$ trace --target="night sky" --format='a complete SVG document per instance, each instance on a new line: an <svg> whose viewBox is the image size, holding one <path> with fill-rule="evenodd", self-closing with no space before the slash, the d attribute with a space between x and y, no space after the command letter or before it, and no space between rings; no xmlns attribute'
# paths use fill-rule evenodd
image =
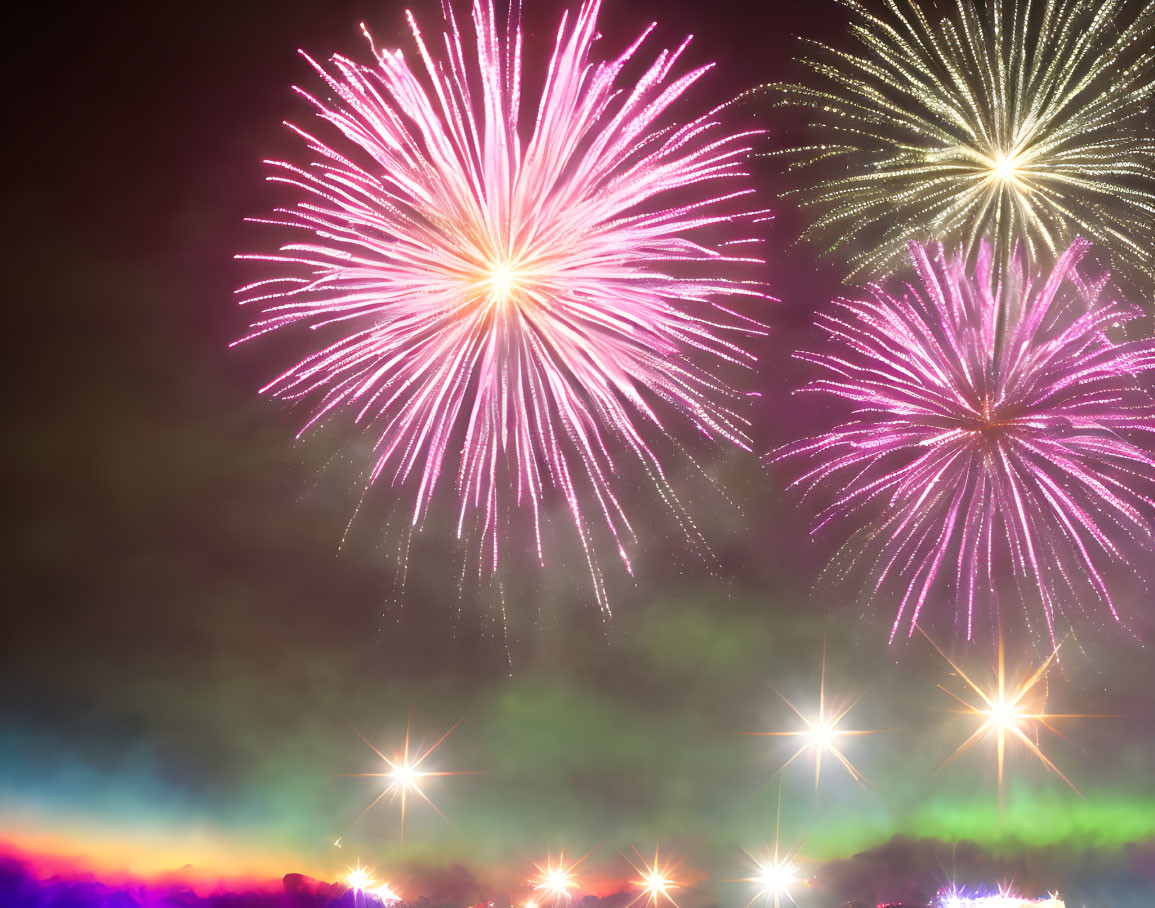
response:
<svg viewBox="0 0 1155 908"><path fill-rule="evenodd" d="M313 84L297 50L367 56L357 23L365 21L379 45L409 47L402 6L385 2L247 2L26 8L7 30L8 183L2 200L9 342L4 476L7 519L0 634L0 844L32 865L54 855L96 872L150 877L191 864L201 877L276 879L289 871L337 881L357 859L381 869L402 892L456 906L517 894L547 849L586 859L586 892L609 897L635 874L621 854L663 852L683 859L684 907L745 904L751 854L773 844L781 779L781 843L800 848L815 887L798 895L802 907L917 897L952 879L1065 890L1068 904L1102 908L1155 904L1155 709L1145 562L1116 582L1125 628L1092 609L1050 680L1048 710L1111 716L1069 722L1041 743L1083 798L1022 752L1011 756L1005 808L1000 810L989 743L935 772L975 725L937 685L963 692L946 661L922 637L886 642L893 613L819 577L841 538L806 532L815 509L786 490L791 471L757 456L838 418L835 410L790 396L810 373L788 354L812 341L811 314L840 291L835 267L795 240L801 215L777 195L790 185L773 158L756 162L757 186L777 215L766 231L769 334L749 386L756 455L689 444L702 470L677 464L672 475L714 553L694 554L659 504L639 495L634 575L606 566L612 618L599 612L581 554L561 534L544 570L524 550L495 582L462 574L449 509L435 510L412 546L402 582L399 519L386 488L369 496L349 529L366 444L338 424L294 442L301 414L256 393L295 354L277 337L229 349L249 325L232 292L253 275L233 254L267 246L269 238L243 220L275 204L259 161L295 153L282 119L307 119L292 84ZM843 41L847 18L836 4L616 2L601 14L607 46L617 50L655 19L661 47L694 33L690 62L720 62L691 98L705 107L767 82L799 78L798 37ZM880 733L851 739L845 752L873 786L862 788L831 762L815 795L812 763L801 760L777 776L794 740L744 734L794 727L792 713L769 685L800 706L815 706L825 637L828 696L859 701L845 726ZM356 732L391 754L412 716L413 740L431 743L461 720L429 765L474 774L433 779L427 789L447 821L419 802L410 808L402 844L396 807L384 802L353 823L378 790L379 761ZM531 0L525 13L529 68L542 65L564 3ZM732 112L768 131L763 151L779 148L798 119L753 95ZM939 642L951 658L989 679L992 641L952 642L948 627ZM1016 671L1047 651L1022 634L1007 641ZM410 6L432 32L439 5L421 0Z"/></svg>

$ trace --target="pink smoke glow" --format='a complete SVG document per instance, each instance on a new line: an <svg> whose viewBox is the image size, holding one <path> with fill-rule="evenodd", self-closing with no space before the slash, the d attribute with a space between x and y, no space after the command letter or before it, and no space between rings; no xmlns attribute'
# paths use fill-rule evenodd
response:
<svg viewBox="0 0 1155 908"><path fill-rule="evenodd" d="M868 299L844 300L816 321L832 345L827 352L798 354L824 374L802 390L849 402L855 409L846 424L783 450L778 457L806 457L815 462L796 484L834 489L833 502L820 515L818 526L851 518L861 509L881 516L846 545L848 562L869 564L876 595L892 584L899 604L890 637L906 622L912 634L933 591L955 601L968 640L976 633L976 611L985 607L998 627L998 587L1008 567L1029 625L1032 600L1040 602L1051 642L1065 604L1101 599L1119 620L1102 572L1108 563L1124 561L1126 540L1150 544L1155 486L1155 400L1151 393L1155 343L1149 335L1129 342L1112 337L1141 313L1102 297L1106 277L1088 283L1077 269L1088 244L1077 240L1042 278L1028 276L1020 262L995 286L989 247L983 247L973 274L939 247L910 246L921 288L910 284L895 292L873 285Z"/></svg>
<svg viewBox="0 0 1155 908"><path fill-rule="evenodd" d="M614 60L592 62L599 2L586 2L572 22L564 16L528 138L522 138L522 36L516 4L502 24L489 0L478 0L472 8L472 47L448 6L440 56L409 18L420 67L402 53L375 49L372 66L337 55L327 68L309 59L327 88L327 101L301 91L332 140L292 127L309 149L307 163L272 162L273 180L292 187L298 201L262 222L290 229L297 237L275 254L243 255L267 267L266 277L239 290L241 302L256 312L248 340L266 334L315 329L308 354L262 389L282 399L309 401L311 412L302 432L341 410L351 414L375 444L365 489L381 477L415 486L411 523L419 526L445 471L456 470L458 537L478 532L480 558L495 569L513 509L528 509L540 561L543 494L559 492L585 550L600 602L606 606L589 533L594 522L607 527L628 570L632 531L614 482L619 454L640 463L673 510L681 515L647 431L665 437L668 414L715 440L749 449L745 420L734 410L740 396L715 373L725 364L751 365L743 340L762 329L723 301L767 297L743 275L762 260L748 253L759 241L748 232L765 213L751 208L746 163L754 133L727 131L716 108L690 120L669 113L710 66L675 73L688 41L634 73L648 30Z"/></svg>

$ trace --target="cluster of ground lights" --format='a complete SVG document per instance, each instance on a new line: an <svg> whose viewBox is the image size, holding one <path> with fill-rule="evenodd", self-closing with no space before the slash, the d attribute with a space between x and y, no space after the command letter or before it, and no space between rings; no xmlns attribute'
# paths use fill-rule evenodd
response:
<svg viewBox="0 0 1155 908"><path fill-rule="evenodd" d="M1056 894L1050 894L1041 898L1031 899L1016 895L1006 890L990 894L978 894L952 888L939 894L932 908L1024 908L1029 905L1038 908L1065 908L1065 902Z"/></svg>
<svg viewBox="0 0 1155 908"><path fill-rule="evenodd" d="M1034 898L1014 892L1011 887L1003 886L994 891L975 891L953 886L939 892L928 908L1065 908L1065 902L1056 892ZM795 904L791 892L807 885L797 866L788 860L776 860L772 863L760 865L758 874L748 879L736 881L754 883L757 890L745 908L757 905L778 908ZM530 882L535 895L523 902L521 908L558 908L569 903L577 884L572 868L560 863L539 868L541 875ZM629 905L656 908L661 905L677 906L675 891L682 885L672 876L672 872L659 864L656 852L654 862L639 868L639 878L631 881L637 893ZM403 903L403 898L390 884L376 879L374 870L358 864L350 869L345 881L359 903L369 906L386 906ZM879 903L878 908L913 908L905 903ZM483 907L493 908L493 901Z"/></svg>

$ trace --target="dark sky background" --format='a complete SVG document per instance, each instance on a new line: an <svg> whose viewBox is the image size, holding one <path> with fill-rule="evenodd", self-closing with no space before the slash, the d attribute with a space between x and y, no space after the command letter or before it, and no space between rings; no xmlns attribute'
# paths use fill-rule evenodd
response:
<svg viewBox="0 0 1155 908"><path fill-rule="evenodd" d="M690 474L677 475L716 558L690 556L662 510L641 504L635 577L609 567L612 621L599 613L582 563L565 550L545 568L514 566L495 584L456 584L461 565L438 513L412 549L404 585L399 584L397 522L387 494L370 497L343 546L361 448L338 430L293 442L300 415L255 393L295 353L275 340L228 349L247 326L232 294L251 274L231 256L271 241L242 219L274 204L259 161L296 152L280 121L308 116L289 86L312 82L296 52L366 54L357 24L366 21L379 45L409 47L402 6L385 2L27 5L7 28L7 183L3 197L8 384L3 471L7 509L0 638L0 833L18 844L34 829L155 831L194 825L221 840L263 844L295 869L335 874L356 858L407 868L414 886L433 886L420 867L469 866L478 893L520 874L549 847L579 854L599 843L590 873L608 881L628 870L618 852L667 843L694 871L724 879L745 876L742 852L772 842L778 783L765 784L789 753L789 742L740 734L787 726L791 716L764 681L799 703L814 699L824 634L829 634L831 684L839 695L867 694L847 725L884 731L849 748L877 790L862 790L833 770L817 798L804 768L784 774L783 839L801 845L823 876L814 905L901 889L907 876L1011 874L1042 888L1056 875L1107 905L1147 904L1155 810L1152 672L1144 635L1092 623L1058 673L1052 709L1126 715L1072 725L1049 752L1088 797L1084 802L1026 758L1017 763L1006 812L998 813L989 751L980 748L938 775L933 772L969 730L936 684L951 684L948 667L922 640L886 645L889 617L814 584L837 539L808 538L809 512L783 490L788 474L740 452L703 452L702 469L734 499L728 504ZM615 2L602 15L607 48L618 49L656 18L658 47L695 35L690 62L720 61L690 101L706 107L766 81L797 78L797 35L844 41L845 14L833 4ZM787 355L808 341L810 314L839 290L834 270L794 241L800 217L783 201L767 233L768 337L751 383L756 451L763 452L835 417L790 399L805 374ZM437 782L434 796L453 824L416 810L401 850L395 810L384 806L350 826L374 791L341 773L373 771L372 755L349 725L385 749L395 745L412 709L416 736L431 740L465 715L438 755L444 768L485 772ZM550 46L563 3L532 0L525 14L527 40ZM796 123L755 97L733 111L768 129L767 151ZM769 202L785 184L773 161L757 163L757 180ZM1120 590L1125 610L1140 617L1149 595L1137 584ZM942 866L958 839L977 843L967 867ZM951 654L983 669L991 647L954 647ZM721 904L742 894L704 884L696 898ZM411 5L429 32L439 21L435 2ZM1035 654L1030 641L1017 641L1020 662Z"/></svg>

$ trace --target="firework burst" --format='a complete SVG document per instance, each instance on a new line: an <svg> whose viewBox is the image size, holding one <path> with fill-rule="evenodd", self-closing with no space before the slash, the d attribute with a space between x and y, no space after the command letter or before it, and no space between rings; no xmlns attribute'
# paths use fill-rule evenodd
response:
<svg viewBox="0 0 1155 908"><path fill-rule="evenodd" d="M738 395L715 373L726 363L750 364L740 341L758 328L722 301L763 295L739 273L756 260L740 250L755 240L735 231L760 216L747 205L746 162L753 134L726 131L716 109L693 119L678 119L669 111L710 66L676 73L687 44L661 53L626 80L648 31L615 60L593 61L598 1L585 2L575 19L563 18L536 112L523 122L522 36L516 4L503 24L489 0L477 0L472 12L473 48L447 6L443 51L438 57L409 17L420 66L398 52L378 51L368 67L338 55L327 69L311 60L330 96L325 101L304 92L331 141L293 127L308 147L309 163L272 162L273 180L290 185L298 202L267 221L296 234L278 253L242 256L265 264L269 276L240 290L242 301L257 313L248 337L311 329L309 354L270 383L263 391L312 406L304 431L341 411L351 415L375 443L365 489L381 478L412 489L412 524L420 524L446 471L456 473L457 534L476 533L483 562L497 568L500 542L516 512L529 516L540 561L544 493L560 496L585 549L603 607L590 524L606 526L627 568L632 529L612 483L622 457L640 464L681 517L651 441L675 415L711 439L748 447L744 421L732 408Z"/></svg>
<svg viewBox="0 0 1155 908"><path fill-rule="evenodd" d="M958 0L952 15L935 22L920 5L909 0L888 0L877 16L856 0L840 0L855 16L856 53L818 44L803 62L820 79L816 85L776 85L781 103L805 108L822 143L792 148L787 152L809 179L799 198L815 217L806 234L826 246L845 246L854 276L872 277L903 267L907 241L943 241L950 249L961 244L971 264L984 237L994 245L996 262L1007 264L1018 241L1025 242L1031 260L1051 262L1078 235L1113 255L1115 268L1149 282L1153 260L1152 218L1155 213L1155 132L1151 101L1155 86L1155 3L1144 2L1131 20L1127 0Z"/></svg>
<svg viewBox="0 0 1155 908"><path fill-rule="evenodd" d="M908 286L897 297L876 284L867 300L841 300L840 309L817 320L834 345L830 352L798 355L820 367L824 376L803 389L847 401L856 408L847 425L785 449L779 456L804 455L818 462L797 481L804 487L829 486L838 491L818 525L850 517L863 509L881 511L878 521L847 548L852 565L867 560L876 572L874 594L893 584L899 604L891 636L906 622L912 633L932 592L953 597L969 640L980 605L995 612L1000 581L1009 567L1024 605L1038 599L1053 645L1056 619L1065 601L1103 600L1118 620L1102 571L1108 563L1123 560L1122 539L1150 543L1155 489L1155 401L1149 391L1155 344L1150 338L1120 342L1109 336L1138 313L1101 297L1102 283L1087 284L1076 269L1087 243L1079 241L1062 254L1045 281L1026 278L1020 266L992 290L990 248L981 246L975 273L958 258L914 244L910 250L923 287Z"/></svg>

